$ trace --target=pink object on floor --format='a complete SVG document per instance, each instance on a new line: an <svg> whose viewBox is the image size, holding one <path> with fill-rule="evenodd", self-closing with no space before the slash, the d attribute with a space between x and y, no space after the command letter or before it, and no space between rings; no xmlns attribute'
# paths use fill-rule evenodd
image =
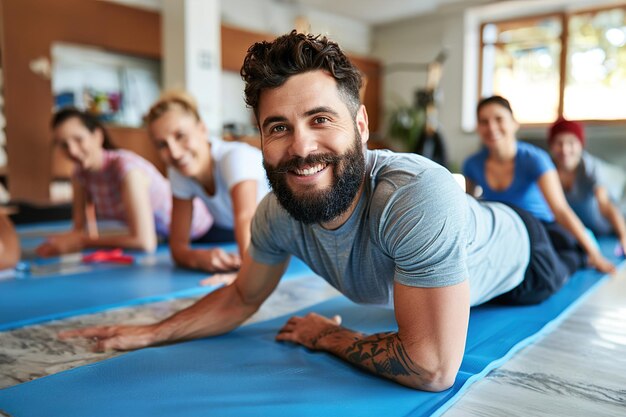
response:
<svg viewBox="0 0 626 417"><path fill-rule="evenodd" d="M130 264L134 263L134 257L123 253L123 250L118 248L119 249L107 250L99 250L89 254L82 256L82 262L87 263L115 263Z"/></svg>

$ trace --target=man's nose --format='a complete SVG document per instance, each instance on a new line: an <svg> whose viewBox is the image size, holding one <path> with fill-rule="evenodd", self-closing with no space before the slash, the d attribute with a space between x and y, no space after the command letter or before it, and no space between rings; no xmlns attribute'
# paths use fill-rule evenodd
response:
<svg viewBox="0 0 626 417"><path fill-rule="evenodd" d="M315 134L309 129L305 127L296 127L294 129L292 141L290 148L290 156L295 156L305 158L312 153L314 153L318 148L317 139Z"/></svg>

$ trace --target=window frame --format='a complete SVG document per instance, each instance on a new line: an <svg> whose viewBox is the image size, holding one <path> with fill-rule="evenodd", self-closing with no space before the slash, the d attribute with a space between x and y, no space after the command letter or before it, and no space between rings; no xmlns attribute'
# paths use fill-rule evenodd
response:
<svg viewBox="0 0 626 417"><path fill-rule="evenodd" d="M594 15L601 12L618 9L623 9L626 13L626 4L624 5L610 5L578 9L574 11L558 11L547 13L528 15L498 20L484 21L480 23L479 32L478 94L479 98L482 97L482 84L484 67L483 60L483 56L485 44L484 39L484 29L486 25L493 24L500 26L505 25L528 24L529 22L536 21L548 18L560 18L562 30L559 39L561 43L561 48L559 62L559 91L557 117L563 117L564 103L564 97L566 82L569 32L569 19L574 16L581 15L590 14ZM623 125L626 121L626 116L622 119L603 120L593 119L576 119L576 120L589 125ZM536 123L524 123L523 126L528 127L544 127L549 125L549 123L538 122Z"/></svg>

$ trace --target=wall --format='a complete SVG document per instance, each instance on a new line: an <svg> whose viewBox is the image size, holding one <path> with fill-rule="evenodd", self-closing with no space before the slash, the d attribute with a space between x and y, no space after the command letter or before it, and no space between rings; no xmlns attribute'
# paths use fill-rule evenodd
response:
<svg viewBox="0 0 626 417"><path fill-rule="evenodd" d="M323 33L340 43L343 49L357 55L369 55L371 50L371 29L368 25L355 19L339 16L326 12L285 1L261 0L221 0L221 15L222 23L231 26L239 27L254 32L268 33L276 35L287 33L293 29L296 17L303 16L310 22L310 33Z"/></svg>
<svg viewBox="0 0 626 417"><path fill-rule="evenodd" d="M43 203L49 201L49 181L56 175L67 175L70 166L61 159L53 156L49 130L49 122L53 101L50 81L28 70L30 61L39 57L50 57L51 42L58 41L96 46L117 52L156 58L160 57L160 16L156 13L99 1L69 0L0 0L2 11L2 47L5 82L5 105L9 182L9 188L12 199ZM147 140L147 136L133 133L131 141ZM119 137L120 142L126 142L125 138Z"/></svg>
<svg viewBox="0 0 626 417"><path fill-rule="evenodd" d="M488 7L472 8L452 8L416 18L375 27L372 33L372 55L382 60L385 65L400 62L426 63L431 61L443 47L448 50L448 58L445 63L441 87L443 94L439 117L450 154L453 168L458 168L464 159L479 147L479 140L474 131L474 107L477 100L476 86L477 82L478 27L484 19L501 19L535 14L568 8L603 4L608 2L547 0L542 2L524 1L501 2ZM626 166L626 124L600 125L587 126L589 150L609 161ZM383 82L383 104L388 107L399 101L412 103L412 91L425 85L425 73L394 73L385 75ZM545 127L521 129L518 137L542 144L545 137Z"/></svg>
<svg viewBox="0 0 626 417"><path fill-rule="evenodd" d="M474 148L473 140L462 132L460 123L462 110L461 97L463 74L463 12L457 12L434 16L425 16L375 28L373 35L372 55L380 59L387 66L399 63L431 63L444 47L447 51L447 58L443 67L443 77L440 84L441 94L441 104L439 108L439 118L441 130L448 145L449 159L456 165ZM419 88L425 87L427 73L423 71L413 71L393 72L387 71L383 79L383 104L386 109L392 109L397 106L412 104L414 92Z"/></svg>

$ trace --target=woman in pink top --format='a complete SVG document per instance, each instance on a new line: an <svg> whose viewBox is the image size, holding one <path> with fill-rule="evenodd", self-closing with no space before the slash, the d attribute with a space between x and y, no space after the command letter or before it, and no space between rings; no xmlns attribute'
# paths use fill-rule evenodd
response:
<svg viewBox="0 0 626 417"><path fill-rule="evenodd" d="M158 236L165 237L169 235L172 197L169 183L151 163L132 152L113 148L107 131L96 118L89 114L73 108L67 108L56 113L52 119L53 141L76 164L72 178L73 192L73 230L50 238L36 249L39 256L53 256L93 247L118 247L153 252L157 246ZM212 218L202 203L197 200L190 234L192 239L203 236L212 225ZM95 228L96 220L121 220L128 229L123 233L100 235Z"/></svg>

